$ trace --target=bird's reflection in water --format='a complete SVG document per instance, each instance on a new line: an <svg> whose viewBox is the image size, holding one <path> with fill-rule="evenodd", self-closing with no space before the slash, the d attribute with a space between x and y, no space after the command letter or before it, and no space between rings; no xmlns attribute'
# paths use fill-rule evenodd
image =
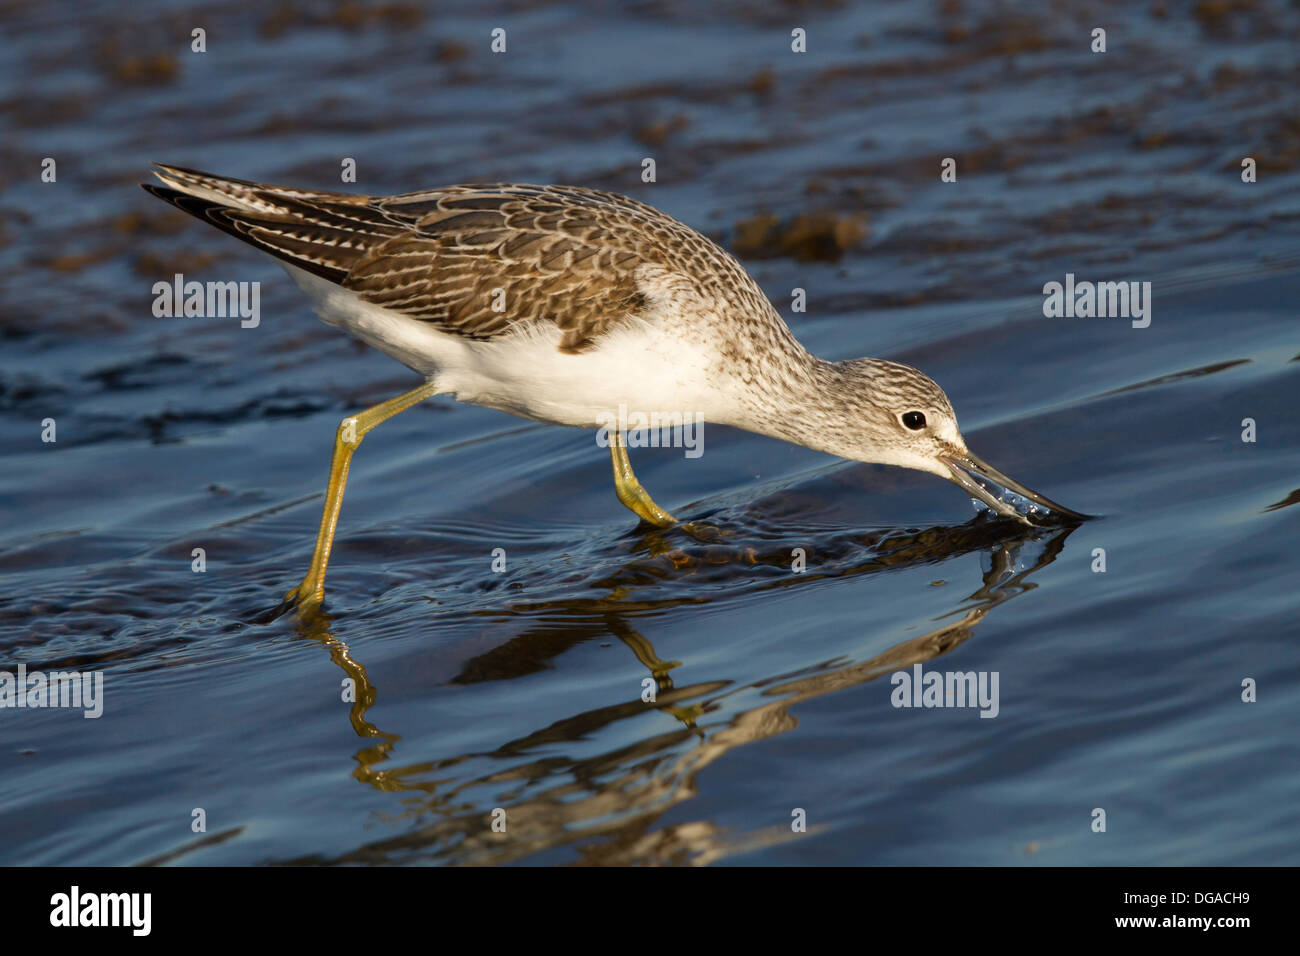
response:
<svg viewBox="0 0 1300 956"><path fill-rule="evenodd" d="M981 552L989 558L980 586L943 625L860 662L815 663L796 673L741 685L726 679L675 687L671 672L679 662L662 660L650 642L627 621L653 604L621 597L639 575L635 560L600 584L606 595L588 600L514 605L510 614L535 618L563 610L564 630L545 619L506 643L466 662L452 682L465 684L514 678L538 670L540 663L582 642L617 637L635 656L657 687L653 703L634 698L576 714L503 743L495 751L463 754L405 766L392 766L401 735L375 727L365 716L378 696L363 667L333 632L326 614L300 633L322 644L356 688L349 715L354 731L369 743L355 754L354 777L382 791L405 793L402 807L384 820L404 832L331 858L309 857L277 862L333 864L435 862L477 864L509 862L552 847L572 845L581 863L701 863L793 838L788 824L745 834L730 833L705 820L654 827L665 811L694 797L697 773L736 747L775 736L798 726L790 707L806 700L855 686L946 653L970 638L977 623L997 605L1035 587L1030 576L1056 559L1072 529L1016 529L1003 522L975 520L963 526L860 536L839 548L857 547L857 561L821 561L835 570L789 575L789 549L781 548L767 554L750 547L730 548L731 560L782 567L787 573L760 583L757 588L803 586L823 576L870 573ZM529 755L557 744L591 740L620 721L642 717L649 707L674 716L678 726L598 755L581 758ZM744 691L774 698L715 724L707 720L728 698ZM676 553L656 531L639 543L641 555L667 555L674 565L692 562L689 549ZM453 768L466 761L487 759L500 767L457 781ZM505 809L509 832L493 832L491 810ZM494 793L491 807L479 799L485 786ZM716 565L718 544L706 544Z"/></svg>

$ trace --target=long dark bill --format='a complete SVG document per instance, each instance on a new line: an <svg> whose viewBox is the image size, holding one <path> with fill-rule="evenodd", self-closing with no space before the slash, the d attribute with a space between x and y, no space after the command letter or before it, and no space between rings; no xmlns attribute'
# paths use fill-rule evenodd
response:
<svg viewBox="0 0 1300 956"><path fill-rule="evenodd" d="M1075 521L1087 520L1090 516L1073 511L1015 481L970 452L960 456L944 456L942 460L952 473L953 481L999 514L1020 519L1026 523L1035 523L1030 519L1050 519L1053 515ZM1019 502L1006 500L1008 491L1023 500Z"/></svg>

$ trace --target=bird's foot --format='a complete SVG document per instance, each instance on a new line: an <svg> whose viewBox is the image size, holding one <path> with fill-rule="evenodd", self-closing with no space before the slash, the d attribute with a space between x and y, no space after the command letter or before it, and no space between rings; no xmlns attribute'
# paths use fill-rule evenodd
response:
<svg viewBox="0 0 1300 956"><path fill-rule="evenodd" d="M319 611L323 603L324 597L323 586L305 580L302 584L286 593L283 605L286 611L290 609L296 610L300 617L307 618L315 616Z"/></svg>
<svg viewBox="0 0 1300 956"><path fill-rule="evenodd" d="M712 543L724 541L729 538L734 538L736 533L734 529L727 529L708 523L697 521L689 521L681 524L681 529L699 541L705 543Z"/></svg>

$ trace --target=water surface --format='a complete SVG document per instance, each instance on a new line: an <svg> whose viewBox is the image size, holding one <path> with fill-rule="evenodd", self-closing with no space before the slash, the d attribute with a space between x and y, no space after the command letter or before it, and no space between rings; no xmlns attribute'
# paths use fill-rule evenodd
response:
<svg viewBox="0 0 1300 956"><path fill-rule="evenodd" d="M0 667L103 673L105 713L96 721L67 710L0 710L0 862L45 864L700 863L761 864L1295 864L1300 857L1296 542L1300 478L1299 17L1289 3L1006 6L992 1L793 6L762 4L513 5L80 3L76 11L8 0L0 58ZM384 193L476 179L563 182L619 190L652 203L738 252L803 342L827 358L875 355L921 367L951 396L972 449L1012 477L1096 519L1075 528L1033 529L978 517L960 489L924 474L850 463L755 435L707 425L701 458L670 448L633 450L638 477L691 527L646 532L614 498L607 455L591 436L435 398L375 430L357 454L329 578L328 614L308 626L268 614L306 570L337 420L415 384L406 369L321 324L272 260L164 206L136 188L154 159L285 184ZM180 272L196 280L261 282L262 321L154 318L152 284ZM1042 286L1078 279L1152 282L1152 323L1044 317ZM894 708L891 674L923 669L998 674L999 710ZM1105 55L1088 49L1097 24L1109 31ZM808 53L789 51L793 27L808 31ZM492 28L507 29L507 53L490 53ZM188 51L193 28L207 30L207 53ZM356 159L357 184L339 182L343 159ZM939 182L946 156L958 159L956 183ZM1256 159L1258 182L1241 182L1242 157ZM57 182L40 181L42 158L57 160ZM643 158L656 159L657 182L641 182Z"/></svg>

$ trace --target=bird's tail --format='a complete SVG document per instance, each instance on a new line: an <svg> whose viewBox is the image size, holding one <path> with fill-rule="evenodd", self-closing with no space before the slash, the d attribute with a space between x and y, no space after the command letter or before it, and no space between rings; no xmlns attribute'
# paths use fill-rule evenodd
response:
<svg viewBox="0 0 1300 956"><path fill-rule="evenodd" d="M292 189L221 176L183 167L155 163L154 175L167 187L180 193L202 199L229 208L282 215L287 208L276 199L296 200L329 198L355 203L364 201L364 197L348 194Z"/></svg>
<svg viewBox="0 0 1300 956"><path fill-rule="evenodd" d="M371 206L369 196L287 188L214 175L181 167L157 164L154 174L163 184L140 184L147 192L286 262L335 283L341 283L357 260L374 244L395 236L400 227Z"/></svg>

